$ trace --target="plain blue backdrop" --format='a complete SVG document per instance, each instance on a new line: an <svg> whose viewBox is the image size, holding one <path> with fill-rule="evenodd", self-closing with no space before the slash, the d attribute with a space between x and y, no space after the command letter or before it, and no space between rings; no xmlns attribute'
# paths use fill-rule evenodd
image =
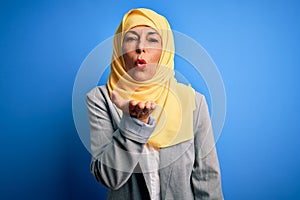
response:
<svg viewBox="0 0 300 200"><path fill-rule="evenodd" d="M211 56L218 67L225 85L227 97L227 115L223 131L217 143L217 148L221 165L223 190L226 199L231 200L300 199L300 158L299 154L300 138L300 97L299 70L300 56L299 46L300 26L300 4L296 1L232 1L198 1L194 0L176 1L133 0L119 1L52 1L0 1L0 22L1 32L0 45L1 65L0 83L1 93L0 106L1 132L0 199L104 199L105 189L96 182L89 171L90 155L81 142L75 128L72 116L72 90L77 71L85 58L94 47L114 33L124 13L134 7L146 7L151 8L167 17L173 29L181 32L193 38L204 47Z"/></svg>

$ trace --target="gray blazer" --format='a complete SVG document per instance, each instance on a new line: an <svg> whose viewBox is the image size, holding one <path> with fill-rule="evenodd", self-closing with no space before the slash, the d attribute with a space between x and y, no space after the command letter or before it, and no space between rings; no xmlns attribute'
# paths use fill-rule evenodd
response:
<svg viewBox="0 0 300 200"><path fill-rule="evenodd" d="M91 136L91 149L92 153L91 172L97 180L108 188L107 195L107 199L120 199L141 200L150 199L149 191L150 183L149 176L144 175L152 170L144 166L145 155L143 153L144 146L155 127L155 120L151 117L149 124L145 124L125 114L123 115L112 102L109 96L106 86L101 86L95 88L88 93L86 99L89 116ZM176 199L180 200L199 199L223 199L221 185L219 164L216 151L214 145L211 123L205 98L202 94L196 93L195 99L197 108L194 112L194 139L169 147L159 149L159 161L160 193L161 199Z"/></svg>

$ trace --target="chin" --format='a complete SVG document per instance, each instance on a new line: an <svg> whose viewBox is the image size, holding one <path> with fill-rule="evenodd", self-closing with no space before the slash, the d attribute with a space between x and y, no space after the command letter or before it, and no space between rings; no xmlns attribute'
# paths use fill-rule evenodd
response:
<svg viewBox="0 0 300 200"><path fill-rule="evenodd" d="M136 76L132 77L134 80L142 82L145 81L149 80L149 79L142 77L134 77Z"/></svg>
<svg viewBox="0 0 300 200"><path fill-rule="evenodd" d="M142 72L136 72L130 75L134 80L142 82L142 81L146 81L151 79L151 78L147 76Z"/></svg>

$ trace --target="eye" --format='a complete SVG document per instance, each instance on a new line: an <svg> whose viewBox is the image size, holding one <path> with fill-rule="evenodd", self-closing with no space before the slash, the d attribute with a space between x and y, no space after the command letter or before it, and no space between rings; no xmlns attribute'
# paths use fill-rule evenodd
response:
<svg viewBox="0 0 300 200"><path fill-rule="evenodd" d="M127 42L129 42L137 40L137 38L135 37L128 36L130 37L125 37L124 41Z"/></svg>
<svg viewBox="0 0 300 200"><path fill-rule="evenodd" d="M150 38L149 41L149 42L153 42L154 43L158 42L158 40L154 38Z"/></svg>

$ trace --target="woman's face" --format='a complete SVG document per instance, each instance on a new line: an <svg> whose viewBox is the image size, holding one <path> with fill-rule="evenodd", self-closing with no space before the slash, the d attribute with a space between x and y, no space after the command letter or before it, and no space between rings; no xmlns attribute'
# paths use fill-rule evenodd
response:
<svg viewBox="0 0 300 200"><path fill-rule="evenodd" d="M137 26L127 31L124 37L122 47L123 52L123 56L125 63L125 70L131 77L137 81L146 81L151 79L155 74L157 67L159 61L161 56L162 50L162 41L160 35L153 29L149 27L145 26Z"/></svg>

